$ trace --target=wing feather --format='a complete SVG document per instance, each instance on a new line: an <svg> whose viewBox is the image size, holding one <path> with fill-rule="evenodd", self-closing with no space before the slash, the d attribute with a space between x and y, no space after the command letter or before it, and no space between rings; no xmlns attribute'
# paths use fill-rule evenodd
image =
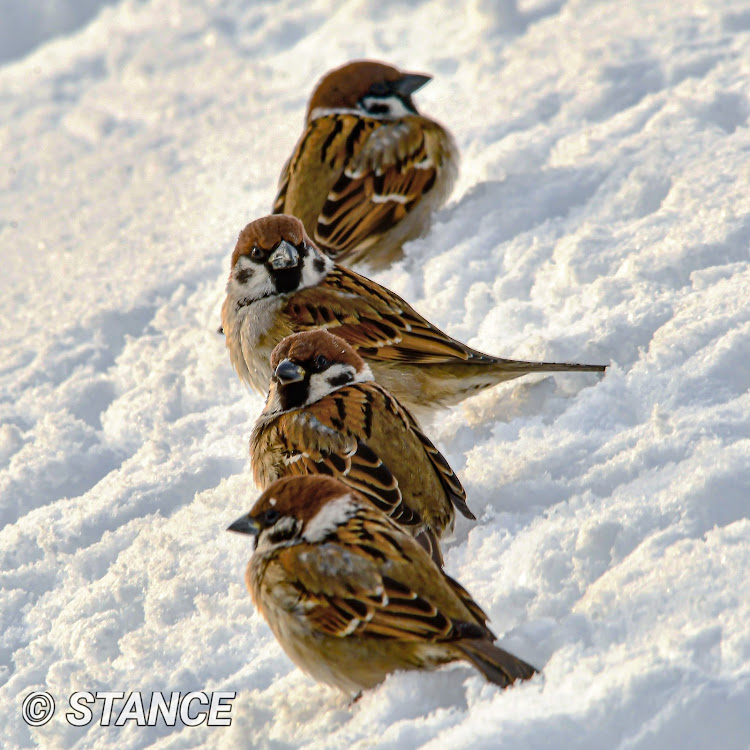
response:
<svg viewBox="0 0 750 750"><path fill-rule="evenodd" d="M416 436L422 446L449 501L467 518L471 520L477 520L470 510L466 502L466 493L459 479L443 455L423 432L419 424L412 414L385 390L379 386L374 385L380 392L387 408L402 419L407 429Z"/></svg>
<svg viewBox="0 0 750 750"><path fill-rule="evenodd" d="M254 429L250 450L259 459L253 461L257 481L263 487L281 476L322 474L335 477L367 497L378 508L399 524L418 527L423 521L418 512L406 505L397 480L384 462L366 442L371 430L373 413L372 398L373 392L364 387L347 386L306 407L305 412L292 412ZM283 461L276 463L275 470L269 471L264 456L278 451L277 446L283 446ZM379 389L373 393L380 395Z"/></svg>
<svg viewBox="0 0 750 750"><path fill-rule="evenodd" d="M379 237L403 219L434 186L444 155L436 124L419 117L407 117L389 124L378 120L365 139L352 144L347 140L343 145L347 157L344 161L347 165L333 185L320 212L313 238L333 256L343 257L355 248L361 250L378 241Z"/></svg>
<svg viewBox="0 0 750 750"><path fill-rule="evenodd" d="M272 209L272 214L279 214L284 213L284 208L286 199L286 195L288 190L290 177L290 165L292 160L290 156L285 163L283 167L278 181L277 194L274 201Z"/></svg>
<svg viewBox="0 0 750 750"><path fill-rule="evenodd" d="M418 314L407 302L391 291L348 269L337 266L327 276L322 286L301 289L287 303L283 313L292 320L296 331L323 327L347 340L364 358L380 362L419 364L444 364L464 361L494 363L497 359L472 349L449 336Z"/></svg>
<svg viewBox="0 0 750 750"><path fill-rule="evenodd" d="M417 543L386 518L371 510L363 509L338 528L335 544L301 545L279 551L277 561L295 581L294 611L314 630L324 635L343 638L353 635L381 639L443 642L469 637L485 638L491 635L484 625L485 615L460 586L425 559L419 560L418 567L427 566L426 573L439 601L431 601L403 581L406 568L413 570L413 557L425 554ZM472 623L472 617L478 610L482 620ZM331 564L341 569L336 576ZM441 576L441 583L435 582L434 576ZM297 562L301 558L304 566Z"/></svg>

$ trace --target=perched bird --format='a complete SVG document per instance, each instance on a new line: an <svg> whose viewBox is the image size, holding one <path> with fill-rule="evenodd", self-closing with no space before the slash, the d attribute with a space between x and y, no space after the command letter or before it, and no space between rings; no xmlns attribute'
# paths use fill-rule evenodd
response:
<svg viewBox="0 0 750 750"><path fill-rule="evenodd" d="M360 492L395 521L409 530L431 554L438 565L443 563L437 539L453 527L456 507L467 518L476 519L467 506L464 489L445 459L425 435L412 415L380 385L373 381L371 370L348 343L323 329L290 335L275 347L271 357L271 366L274 371L265 407L252 432L250 450L255 481L262 489L284 476L322 474L334 476L350 487Z"/></svg>
<svg viewBox="0 0 750 750"><path fill-rule="evenodd" d="M400 256L402 243L426 232L432 212L441 206L450 194L458 172L458 150L450 134L436 122L419 114L410 96L432 78L426 75L404 72L392 66L368 60L351 62L326 74L317 85L309 101L305 129L283 169L273 211L297 216L324 253L347 265L363 261L372 267L384 267Z"/></svg>
<svg viewBox="0 0 750 750"><path fill-rule="evenodd" d="M423 412L454 404L486 387L530 373L559 371L600 372L606 369L601 365L526 362L499 358L479 352L448 336L418 314L408 303L386 288L337 264L320 252L307 235L301 222L293 216L273 215L250 222L240 234L232 257L226 297L222 309L223 328L232 363L240 378L264 396L271 376L270 356L274 347L289 334L324 327L347 341L370 366L376 381L407 407Z"/></svg>
<svg viewBox="0 0 750 750"><path fill-rule="evenodd" d="M408 669L429 670L457 660L468 661L490 681L502 687L533 676L535 668L494 645L495 636L487 626L487 616L460 585L437 567L417 542L359 493L328 477L290 477L275 482L266 489L250 511L230 525L228 530L256 536L255 550L246 570L245 581L255 604L290 659L313 678L352 694L377 685L392 671Z"/></svg>

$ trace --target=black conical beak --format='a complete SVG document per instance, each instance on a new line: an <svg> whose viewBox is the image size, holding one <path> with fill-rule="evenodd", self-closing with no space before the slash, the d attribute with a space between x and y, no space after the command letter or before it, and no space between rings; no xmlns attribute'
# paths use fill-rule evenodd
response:
<svg viewBox="0 0 750 750"><path fill-rule="evenodd" d="M433 80L431 76L421 74L407 73L400 79L392 84L395 91L401 95L408 96L415 92L431 80Z"/></svg>
<svg viewBox="0 0 750 750"><path fill-rule="evenodd" d="M250 517L246 514L233 522L226 530L254 536L257 536L261 530L261 528L257 521Z"/></svg>
<svg viewBox="0 0 750 750"><path fill-rule="evenodd" d="M303 380L305 376L305 372L303 368L287 359L280 362L275 371L275 376L279 383L285 385Z"/></svg>
<svg viewBox="0 0 750 750"><path fill-rule="evenodd" d="M282 240L278 246L269 257L268 260L272 268L277 270L282 269L292 268L297 266L299 262L299 252L292 244Z"/></svg>

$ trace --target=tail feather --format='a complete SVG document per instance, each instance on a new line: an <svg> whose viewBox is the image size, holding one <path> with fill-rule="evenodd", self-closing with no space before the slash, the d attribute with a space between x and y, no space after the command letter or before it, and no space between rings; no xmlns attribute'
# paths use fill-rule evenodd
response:
<svg viewBox="0 0 750 750"><path fill-rule="evenodd" d="M432 559L438 567L442 569L444 565L444 560L442 555L437 537L432 529L425 528L416 535L415 539L430 555Z"/></svg>
<svg viewBox="0 0 750 750"><path fill-rule="evenodd" d="M490 681L504 688L512 684L517 680L523 680L530 679L538 670L522 660L499 648L487 640L473 639L459 641L455 645L476 668Z"/></svg>
<svg viewBox="0 0 750 750"><path fill-rule="evenodd" d="M516 378L526 374L537 372L604 372L608 365L581 364L575 363L531 362L498 358L493 364L492 368L499 382Z"/></svg>
<svg viewBox="0 0 750 750"><path fill-rule="evenodd" d="M477 353L464 360L454 359L448 362L432 363L421 365L419 369L424 377L432 376L426 380L431 390L430 408L409 400L408 396L404 396L404 400L421 415L429 414L431 409L437 406L451 406L470 396L501 383L534 373L583 372L604 373L609 365L547 362L534 362L496 358ZM465 511L457 505L460 512Z"/></svg>

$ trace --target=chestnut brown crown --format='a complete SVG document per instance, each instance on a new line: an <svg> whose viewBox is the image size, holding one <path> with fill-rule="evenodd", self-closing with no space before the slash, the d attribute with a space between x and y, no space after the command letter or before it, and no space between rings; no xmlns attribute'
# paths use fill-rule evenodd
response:
<svg viewBox="0 0 750 750"><path fill-rule="evenodd" d="M430 76L406 72L388 64L372 60L357 60L348 63L325 74L317 84L309 101L307 113L307 122L310 122L312 113L317 109L353 109L362 98L370 92L383 93L390 88L397 88L403 82L405 94L411 93L420 85L430 80Z"/></svg>
<svg viewBox="0 0 750 750"><path fill-rule="evenodd" d="M361 371L365 364L363 360L347 342L341 338L321 329L297 333L288 336L275 347L271 355L271 367L275 370L281 361L288 360L297 363L304 363L322 355L331 363L351 364L357 371Z"/></svg>
<svg viewBox="0 0 750 750"><path fill-rule="evenodd" d="M282 214L264 216L251 222L240 232L231 260L232 268L242 255L249 255L253 247L257 246L266 251L270 251L282 241L286 241L295 246L299 246L303 242L309 245L313 244L307 235L301 221L294 216Z"/></svg>
<svg viewBox="0 0 750 750"><path fill-rule="evenodd" d="M315 516L321 508L331 501L346 495L356 496L365 506L369 503L360 494L333 478L321 476L289 476L273 482L260 496L247 515L251 518L261 518L271 509L275 510L279 515L292 517L304 524Z"/></svg>

